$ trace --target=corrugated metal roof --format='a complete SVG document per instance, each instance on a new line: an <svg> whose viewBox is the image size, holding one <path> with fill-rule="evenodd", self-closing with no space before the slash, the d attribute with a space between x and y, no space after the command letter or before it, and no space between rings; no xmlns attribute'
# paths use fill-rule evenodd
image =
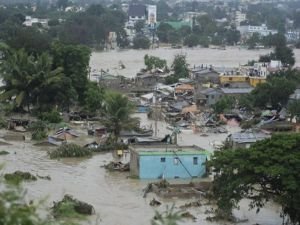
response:
<svg viewBox="0 0 300 225"><path fill-rule="evenodd" d="M247 94L251 92L254 88L221 88L222 92L225 94Z"/></svg>
<svg viewBox="0 0 300 225"><path fill-rule="evenodd" d="M262 132L239 132L231 135L232 140L237 143L254 143L258 141L266 139L271 137L270 135Z"/></svg>

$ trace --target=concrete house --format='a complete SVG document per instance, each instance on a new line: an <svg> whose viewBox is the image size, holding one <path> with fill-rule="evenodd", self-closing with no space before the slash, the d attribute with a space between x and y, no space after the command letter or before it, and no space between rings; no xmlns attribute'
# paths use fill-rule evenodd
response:
<svg viewBox="0 0 300 225"><path fill-rule="evenodd" d="M208 83L218 84L219 82L219 73L214 70L211 68L206 67L202 66L198 67L196 67L192 69L192 79L197 83L203 84Z"/></svg>
<svg viewBox="0 0 300 225"><path fill-rule="evenodd" d="M215 104L223 95L223 94L219 89L211 88L206 88L208 89L197 90L194 96L194 100L198 106L210 106Z"/></svg>
<svg viewBox="0 0 300 225"><path fill-rule="evenodd" d="M130 148L130 170L132 175L137 176L141 179L173 179L180 178L182 179L196 177L202 177L206 172L206 167L204 163L207 161L208 153L204 150L198 147L194 146L161 145L132 145Z"/></svg>

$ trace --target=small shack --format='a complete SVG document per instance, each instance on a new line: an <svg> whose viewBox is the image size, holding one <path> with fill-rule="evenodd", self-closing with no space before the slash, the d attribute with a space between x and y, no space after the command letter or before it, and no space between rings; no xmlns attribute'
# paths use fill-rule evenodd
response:
<svg viewBox="0 0 300 225"><path fill-rule="evenodd" d="M250 146L258 141L260 141L271 137L271 135L269 132L261 131L259 131L247 130L243 132L239 132L231 134L227 137L227 141L231 148L232 147L233 149L242 148L249 148Z"/></svg>
<svg viewBox="0 0 300 225"><path fill-rule="evenodd" d="M166 145L131 145L130 148L130 171L133 176L137 176L141 179L173 179L182 178L180 179L195 178L202 177L206 172L206 167L204 163L207 162L208 152L196 146L188 146Z"/></svg>

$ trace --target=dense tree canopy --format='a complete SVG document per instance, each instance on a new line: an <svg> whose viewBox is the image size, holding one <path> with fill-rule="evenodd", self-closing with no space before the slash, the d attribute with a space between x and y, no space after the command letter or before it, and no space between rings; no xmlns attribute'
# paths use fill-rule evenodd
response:
<svg viewBox="0 0 300 225"><path fill-rule="evenodd" d="M88 81L89 66L90 54L91 54L90 49L84 46L70 45L64 44L57 42L52 45L51 50L51 54L53 57L53 68L62 67L63 71L66 77L71 78L72 86L75 90L80 102L84 99L84 94Z"/></svg>
<svg viewBox="0 0 300 225"><path fill-rule="evenodd" d="M232 209L238 206L239 201L244 198L251 199L250 207L259 209L264 206L265 202L272 199L279 203L282 207L283 214L288 215L293 225L300 222L300 138L300 134L278 134L269 139L258 142L248 149L226 150L219 152L215 152L210 164L216 174L213 184L213 194L217 200L217 204L219 208L218 215L224 218L231 218Z"/></svg>
<svg viewBox="0 0 300 225"><path fill-rule="evenodd" d="M147 53L144 57L144 64L146 65L147 69L147 70L158 69L165 69L167 67L167 63L166 60L162 59L161 59L158 57L153 56L149 56Z"/></svg>
<svg viewBox="0 0 300 225"><path fill-rule="evenodd" d="M269 104L275 108L276 108L280 105L284 106L287 102L290 95L294 92L295 88L295 84L293 81L289 80L285 77L275 77L277 76L270 78L267 83L260 84L253 90L251 94L253 97L254 102L254 106L260 107L263 108L267 106Z"/></svg>
<svg viewBox="0 0 300 225"><path fill-rule="evenodd" d="M32 104L40 107L44 104L48 104L53 105L58 104L62 104L71 99L71 93L67 95L68 88L72 89L69 80L64 77L63 69L60 67L53 69L52 64L52 58L46 53L44 53L37 58L32 55L30 55L23 50L19 50L15 51L3 46L4 57L1 63L1 74L4 84L2 87L3 92L1 95L2 100L14 100L17 107L22 109L25 105L28 110Z"/></svg>

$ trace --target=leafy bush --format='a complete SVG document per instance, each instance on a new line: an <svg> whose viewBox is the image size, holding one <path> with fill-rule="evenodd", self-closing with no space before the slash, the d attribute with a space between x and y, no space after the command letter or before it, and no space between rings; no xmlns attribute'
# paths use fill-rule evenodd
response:
<svg viewBox="0 0 300 225"><path fill-rule="evenodd" d="M93 153L88 149L75 144L63 144L55 150L51 152L48 152L48 155L49 153L51 159L55 158L59 158L76 157L82 157L89 156Z"/></svg>
<svg viewBox="0 0 300 225"><path fill-rule="evenodd" d="M8 173L4 175L5 180L11 183L17 184L21 182L22 181L36 181L37 179L37 177L28 172L16 171L13 173Z"/></svg>
<svg viewBox="0 0 300 225"><path fill-rule="evenodd" d="M50 123L59 123L63 120L62 119L58 111L54 110L53 110L49 112L44 112L39 115L39 117L42 121L46 121Z"/></svg>
<svg viewBox="0 0 300 225"><path fill-rule="evenodd" d="M41 121L37 121L33 123L29 126L29 129L32 133L32 139L35 140L41 140L47 137L47 126L45 122Z"/></svg>
<svg viewBox="0 0 300 225"><path fill-rule="evenodd" d="M8 123L7 122L2 116L0 119L0 128L7 128Z"/></svg>
<svg viewBox="0 0 300 225"><path fill-rule="evenodd" d="M91 215L95 213L94 207L91 205L87 203L78 200L69 195L65 195L63 199L62 200L58 202L54 202L54 204L52 208L54 218L62 218L60 217L67 218L82 218L81 215Z"/></svg>

